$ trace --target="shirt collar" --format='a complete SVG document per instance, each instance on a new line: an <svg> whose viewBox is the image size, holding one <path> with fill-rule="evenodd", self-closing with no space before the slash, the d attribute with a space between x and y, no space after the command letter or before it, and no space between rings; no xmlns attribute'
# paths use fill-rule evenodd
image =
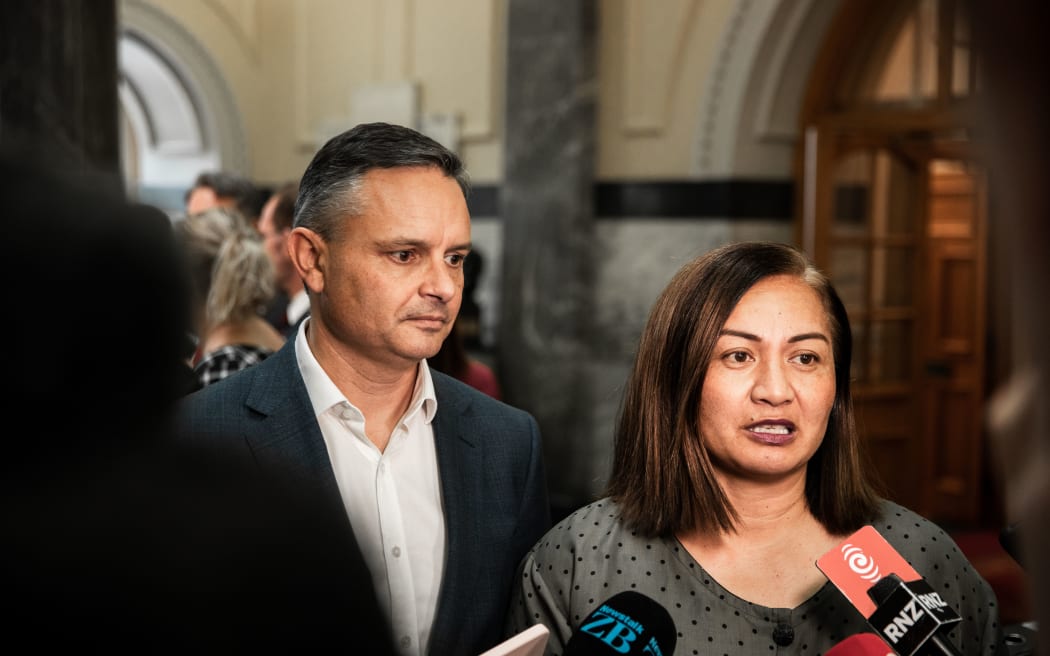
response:
<svg viewBox="0 0 1050 656"><path fill-rule="evenodd" d="M289 325L294 325L310 308L310 303L308 295L304 289L303 289L290 298L285 310L287 320Z"/></svg>
<svg viewBox="0 0 1050 656"><path fill-rule="evenodd" d="M295 338L295 350L298 363L313 409L315 416L320 416L334 406L346 403L356 408L343 394L320 365L311 351L306 336L307 324L311 319L306 317ZM433 379L426 360L420 360L411 402L405 416L409 416L422 407L424 420L428 425L432 422L437 410L437 401L433 383Z"/></svg>

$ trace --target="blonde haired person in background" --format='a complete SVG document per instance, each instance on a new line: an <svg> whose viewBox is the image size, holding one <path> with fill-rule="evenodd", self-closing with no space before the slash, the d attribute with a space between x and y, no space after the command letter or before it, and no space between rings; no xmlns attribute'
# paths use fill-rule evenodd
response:
<svg viewBox="0 0 1050 656"><path fill-rule="evenodd" d="M216 207L186 217L176 225L176 233L183 248L194 289L198 348L193 361L194 371L201 387L211 384L266 358L283 345L284 337L259 314L275 293L273 268L258 232L235 210Z"/></svg>

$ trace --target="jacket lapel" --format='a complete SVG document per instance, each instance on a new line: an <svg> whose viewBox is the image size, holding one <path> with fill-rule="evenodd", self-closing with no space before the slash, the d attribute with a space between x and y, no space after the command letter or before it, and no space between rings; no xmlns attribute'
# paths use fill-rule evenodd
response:
<svg viewBox="0 0 1050 656"><path fill-rule="evenodd" d="M294 340L289 340L278 352L262 363L245 400L245 405L260 419L246 438L255 457L261 465L284 468L291 475L311 483L319 491L339 498L339 491L325 443L295 357ZM271 366L263 367L270 360L274 360Z"/></svg>
<svg viewBox="0 0 1050 656"><path fill-rule="evenodd" d="M446 565L431 636L431 654L450 648L452 644L438 644L455 636L457 623L466 615L464 605L472 598L478 569L474 564L486 553L480 540L482 516L480 503L482 493L480 469L483 465L481 450L476 443L468 412L470 403L467 397L458 393L445 376L432 370L438 409L434 422L434 434L445 512L447 539Z"/></svg>

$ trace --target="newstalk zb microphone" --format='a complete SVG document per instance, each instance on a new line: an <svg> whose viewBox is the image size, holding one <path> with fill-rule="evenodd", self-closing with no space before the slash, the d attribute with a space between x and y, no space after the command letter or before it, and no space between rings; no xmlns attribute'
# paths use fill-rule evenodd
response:
<svg viewBox="0 0 1050 656"><path fill-rule="evenodd" d="M678 638L676 628L668 611L653 599L634 591L625 591L614 595L594 609L583 621L567 643L564 656L623 655L672 656Z"/></svg>

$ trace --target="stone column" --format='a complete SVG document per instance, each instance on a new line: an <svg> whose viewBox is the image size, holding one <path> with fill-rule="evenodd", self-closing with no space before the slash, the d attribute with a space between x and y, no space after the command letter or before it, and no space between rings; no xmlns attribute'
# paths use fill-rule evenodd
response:
<svg viewBox="0 0 1050 656"><path fill-rule="evenodd" d="M555 2L508 0L505 169L501 197L504 243L498 351L501 379L508 402L529 411L537 418L543 434L552 501L556 511L573 507L587 500L595 475L592 441L594 404L589 372L593 326L595 240L593 198L595 137L596 69L595 35L598 9L594 0L559 0Z"/></svg>
<svg viewBox="0 0 1050 656"><path fill-rule="evenodd" d="M50 168L72 174L90 174L91 178L121 190L118 121L117 77L117 25L115 0L14 0L4 3L0 23L0 146L18 151L19 156L38 159Z"/></svg>

